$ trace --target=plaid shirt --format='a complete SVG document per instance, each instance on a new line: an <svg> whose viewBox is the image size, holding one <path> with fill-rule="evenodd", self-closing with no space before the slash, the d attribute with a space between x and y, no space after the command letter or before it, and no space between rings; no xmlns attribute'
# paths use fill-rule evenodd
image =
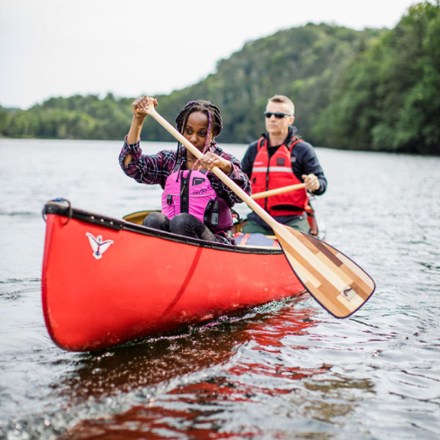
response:
<svg viewBox="0 0 440 440"><path fill-rule="evenodd" d="M163 190L169 174L172 174L176 164L177 156L181 154L182 160L182 169L186 169L186 151L184 147L180 146L178 150L163 150L151 155L143 154L140 146L140 142L133 144L128 144L126 138L119 156L119 162L121 167L125 174L140 183L151 184L159 184ZM249 180L246 174L241 170L241 162L233 156L223 151L220 147L216 146L213 151L216 154L229 161L232 166L232 172L227 176L248 194L252 193ZM207 174L213 188L219 197L225 200L228 206L232 208L237 203L243 202L236 194L212 173ZM225 233L223 234L216 234L223 242L234 243L231 234ZM124 165L124 159L130 154L132 158L130 163L126 168Z"/></svg>

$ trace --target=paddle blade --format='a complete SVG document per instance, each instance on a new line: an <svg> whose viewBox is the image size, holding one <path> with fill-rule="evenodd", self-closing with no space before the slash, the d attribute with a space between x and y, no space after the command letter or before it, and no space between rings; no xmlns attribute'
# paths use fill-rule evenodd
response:
<svg viewBox="0 0 440 440"><path fill-rule="evenodd" d="M362 268L341 252L328 244L316 238L286 226L278 224L274 231L289 263L304 286L318 303L334 316L338 318L345 318L351 315L366 303L375 290L375 284L373 280Z"/></svg>

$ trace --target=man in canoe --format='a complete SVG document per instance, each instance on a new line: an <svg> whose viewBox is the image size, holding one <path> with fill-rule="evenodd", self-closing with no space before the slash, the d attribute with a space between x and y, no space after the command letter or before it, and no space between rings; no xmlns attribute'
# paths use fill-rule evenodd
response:
<svg viewBox="0 0 440 440"><path fill-rule="evenodd" d="M315 195L322 195L327 189L327 180L313 148L310 144L303 141L297 134L297 129L293 125L295 119L293 102L287 97L283 95L276 95L269 99L264 113L266 130L260 138L249 145L242 161L242 169L247 174L251 181L253 196L258 193L303 183L305 187L294 191L286 192L256 200L272 217L280 223L287 225L306 233L311 233L306 211L308 208L308 192ZM247 220L243 228L243 233L262 233L267 235L272 233L271 228L258 216L253 212L248 215Z"/></svg>
<svg viewBox="0 0 440 440"><path fill-rule="evenodd" d="M149 107L157 105L157 99L143 95L132 103L132 122L119 156L119 162L124 173L140 183L151 184L159 184L162 188L162 212L152 212L145 218L143 225L157 229L169 231L176 234L229 244L234 244L232 233L233 222L231 208L235 204L243 201L211 172L213 166L220 169L246 193L250 195L250 183L246 174L242 171L240 161L217 146L215 138L220 134L223 124L219 108L208 101L200 100L188 102L176 117L177 130L202 153L202 157L198 159L179 142L176 150L164 150L148 155L143 153L140 146L140 136Z"/></svg>

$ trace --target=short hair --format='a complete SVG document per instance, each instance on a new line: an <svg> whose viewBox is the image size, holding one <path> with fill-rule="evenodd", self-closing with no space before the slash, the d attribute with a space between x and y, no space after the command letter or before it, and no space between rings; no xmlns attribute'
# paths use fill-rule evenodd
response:
<svg viewBox="0 0 440 440"><path fill-rule="evenodd" d="M292 117L293 116L295 115L295 107L293 101L286 96L284 95L274 95L274 96L268 99L268 104L272 102L277 103L282 103L287 104L290 108Z"/></svg>

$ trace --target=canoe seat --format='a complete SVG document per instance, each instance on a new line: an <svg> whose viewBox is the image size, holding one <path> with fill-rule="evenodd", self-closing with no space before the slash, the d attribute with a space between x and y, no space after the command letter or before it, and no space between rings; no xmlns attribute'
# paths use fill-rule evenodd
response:
<svg viewBox="0 0 440 440"><path fill-rule="evenodd" d="M263 234L259 233L243 233L239 232L233 235L237 246L261 247L270 248L279 248L280 246L278 242L274 236L267 236Z"/></svg>

